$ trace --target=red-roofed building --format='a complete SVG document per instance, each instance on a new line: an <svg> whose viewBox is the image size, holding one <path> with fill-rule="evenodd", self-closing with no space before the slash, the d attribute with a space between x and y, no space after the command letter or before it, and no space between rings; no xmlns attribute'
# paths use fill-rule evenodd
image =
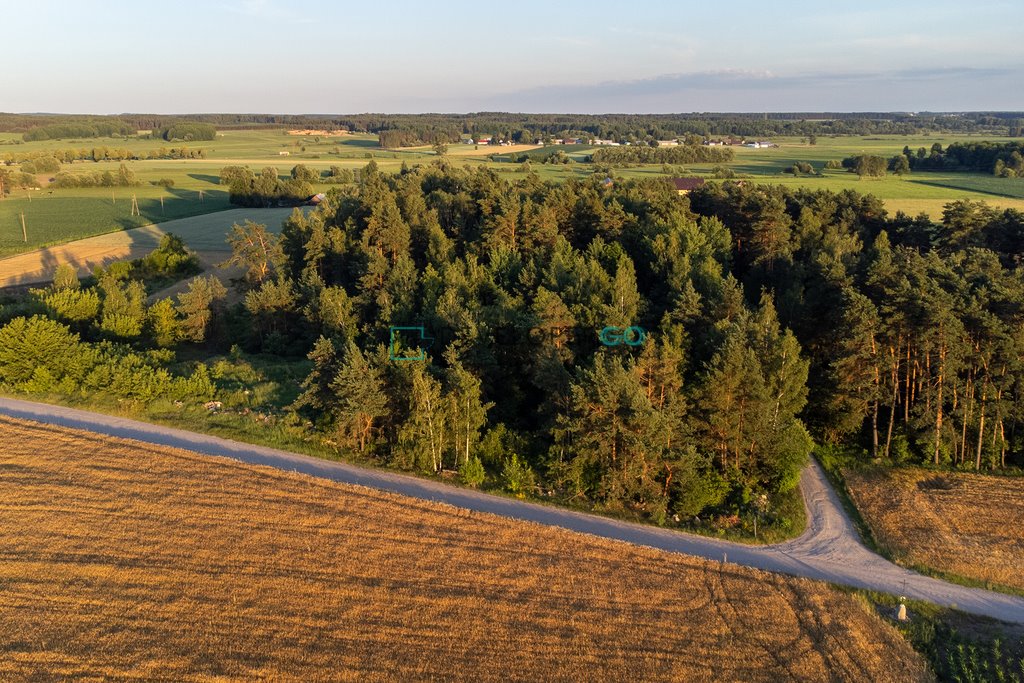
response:
<svg viewBox="0 0 1024 683"><path fill-rule="evenodd" d="M696 177L690 177L686 178L672 178L671 181L679 195L685 195L694 190L704 185L706 181L702 178Z"/></svg>

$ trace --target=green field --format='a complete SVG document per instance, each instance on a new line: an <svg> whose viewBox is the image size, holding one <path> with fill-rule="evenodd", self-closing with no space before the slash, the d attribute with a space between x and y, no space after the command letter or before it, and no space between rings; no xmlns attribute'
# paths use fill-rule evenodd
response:
<svg viewBox="0 0 1024 683"><path fill-rule="evenodd" d="M255 168L272 166L283 176L298 162L323 171L333 165L356 169L373 159L384 172L397 172L403 163L411 165L429 163L438 159L430 147L381 150L374 135L296 136L281 130L250 129L221 131L215 140L187 144L206 151L206 159L125 161L142 184L136 187L51 189L15 192L0 202L0 257L89 236L230 208L226 189L218 183L220 168L230 164L245 164ZM938 219L945 204L956 199L983 200L997 206L1024 210L1024 178L1005 179L975 173L921 172L902 178L893 176L867 181L845 171L823 171L824 162L857 154L897 155L906 145L913 149L961 141L991 139L981 136L920 135L819 138L815 146L799 138L774 138L779 146L767 149L735 148L735 160L728 165L736 174L754 181L837 191L848 189L873 194L884 200L890 212L903 211L912 215L925 212ZM105 147L142 152L183 144L145 138L62 140L21 143L20 134L0 132L0 160L9 154L56 149ZM557 181L591 176L593 167L584 162L594 147L575 145L560 148L575 162L570 164L531 163L531 170L544 179ZM520 164L491 160L491 155L508 153L508 148L490 147L468 150L452 144L449 163L491 168L512 179L523 173ZM658 177L666 173L662 165L641 165L613 169L614 174L626 177ZM64 169L76 173L117 169L118 161L78 161ZM794 177L782 171L795 162L810 162L822 175ZM672 172L709 176L714 171L711 163L672 168ZM131 216L131 195L136 195L141 215ZM151 183L169 178L175 185L168 189ZM23 241L20 214L24 213L28 240Z"/></svg>
<svg viewBox="0 0 1024 683"><path fill-rule="evenodd" d="M198 190L142 186L129 188L80 188L50 191L19 192L0 202L0 257L82 238L143 225L213 212L231 208L224 188L206 190L201 200ZM132 193L136 196L140 215L131 215ZM24 213L26 241L23 236L21 219Z"/></svg>

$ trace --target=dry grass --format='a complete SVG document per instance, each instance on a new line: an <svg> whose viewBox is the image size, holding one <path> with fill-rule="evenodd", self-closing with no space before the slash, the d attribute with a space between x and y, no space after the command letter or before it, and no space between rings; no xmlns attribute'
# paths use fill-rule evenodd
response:
<svg viewBox="0 0 1024 683"><path fill-rule="evenodd" d="M1024 577L1019 570L1024 563L1024 479L965 473L942 473L916 468L879 468L845 473L848 489L858 509L870 527L876 540L898 560L986 582L1024 589Z"/></svg>
<svg viewBox="0 0 1024 683"><path fill-rule="evenodd" d="M260 467L0 417L0 680L91 678L190 680L580 680L905 681L929 678L923 662L893 629L851 596L816 583L661 552Z"/></svg>

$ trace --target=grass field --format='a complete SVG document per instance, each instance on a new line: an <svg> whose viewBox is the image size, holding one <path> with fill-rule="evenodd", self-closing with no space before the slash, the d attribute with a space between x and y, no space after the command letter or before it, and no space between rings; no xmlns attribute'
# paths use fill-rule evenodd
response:
<svg viewBox="0 0 1024 683"><path fill-rule="evenodd" d="M0 678L7 680L98 679L229 680L570 680L917 681L931 678L921 657L860 599L820 584L679 556L377 492L168 449L0 418L0 649Z"/></svg>
<svg viewBox="0 0 1024 683"><path fill-rule="evenodd" d="M0 259L0 288L25 284L49 282L60 264L71 263L81 276L90 274L98 266L107 266L114 261L138 259L146 255L158 246L164 234L172 233L182 238L191 249L195 251L203 268L209 268L225 260L231 253L225 238L233 223L242 223L247 220L263 223L273 232L277 232L292 209L286 208L257 209L249 208L231 208L214 213L176 219L153 225L80 239L69 243L40 249Z"/></svg>
<svg viewBox="0 0 1024 683"><path fill-rule="evenodd" d="M206 151L206 159L126 161L143 184L137 187L106 189L44 189L36 191L17 191L0 203L0 257L45 246L151 223L227 209L227 192L218 183L219 169L230 164L246 164L258 169L269 165L285 176L298 162L323 171L333 165L355 169L373 159L384 172L396 172L404 164L427 164L438 160L430 147L380 149L375 135L356 134L337 137L288 135L285 130L223 130L215 140L187 144ZM982 174L919 172L905 178L862 180L844 171L827 171L821 176L796 178L781 171L798 160L809 162L820 170L826 161L865 152L890 157L907 145L914 149L958 141L988 139L978 136L893 136L820 138L815 146L796 138L777 138L778 147L766 149L735 148L732 170L755 181L838 191L850 189L879 196L891 212L900 210L913 215L924 212L938 220L944 204L956 199L980 199L1000 207L1024 210L1024 179L1001 179ZM43 141L17 144L21 136L0 132L0 160L4 155L51 149L107 147L143 152L183 144L140 138ZM533 146L469 146L456 143L449 146L448 162L471 166L485 166L518 178L519 164L491 160L490 155L533 150ZM589 176L594 172L589 163L545 164L537 162L531 167L542 179L558 181ZM665 175L661 164L615 169L615 174L627 177L656 177ZM68 169L72 172L116 170L118 162L76 162ZM577 145L558 148L580 163L596 148ZM684 173L710 175L712 164L686 166ZM130 216L132 193L137 195L141 216ZM163 178L174 180L174 187L167 189L150 184ZM23 240L20 214L25 213L28 242Z"/></svg>
<svg viewBox="0 0 1024 683"><path fill-rule="evenodd" d="M1020 523L1024 516L1024 478L990 476L966 473L941 473L919 468L878 468L863 470L850 469L844 472L847 488L861 515L869 526L876 542L900 563L928 568L981 583L1024 591L1024 530Z"/></svg>
<svg viewBox="0 0 1024 683"><path fill-rule="evenodd" d="M0 258L42 247L149 224L215 212L231 208L224 188L206 190L201 200L197 190L173 188L169 191L162 188L144 186L135 188L82 188L25 193L20 192L0 202ZM136 195L140 215L132 217L131 200L132 194ZM21 221L22 213L25 220L25 230L28 240L24 240Z"/></svg>

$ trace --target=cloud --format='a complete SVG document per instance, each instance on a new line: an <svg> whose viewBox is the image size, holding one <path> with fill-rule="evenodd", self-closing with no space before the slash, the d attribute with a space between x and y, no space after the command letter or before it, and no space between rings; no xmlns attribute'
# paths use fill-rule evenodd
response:
<svg viewBox="0 0 1024 683"><path fill-rule="evenodd" d="M1024 107L1024 99L1012 85L1020 72L1017 68L931 67L885 71L816 72L781 74L766 70L726 70L665 74L649 78L537 87L487 97L477 106L506 111L581 112L791 111L972 110L995 108L1016 109Z"/></svg>

